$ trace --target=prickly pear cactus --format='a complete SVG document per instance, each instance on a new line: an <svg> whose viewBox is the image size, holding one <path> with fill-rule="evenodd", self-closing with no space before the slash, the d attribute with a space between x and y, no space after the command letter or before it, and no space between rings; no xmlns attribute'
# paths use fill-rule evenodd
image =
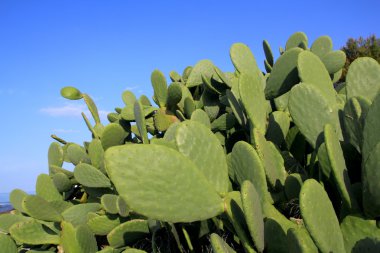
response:
<svg viewBox="0 0 380 253"><path fill-rule="evenodd" d="M355 60L349 68L345 84L336 84L341 75L346 56L342 51L334 51L331 38L323 35L311 43L303 31L291 34L276 60L268 41L263 42L265 72L259 69L251 49L246 44L236 43L231 46L230 56L235 72L225 72L209 60L202 60L180 72L174 70L167 74L155 69L151 76L153 101L143 95L138 98L130 91L123 91L119 105L107 117L109 123L101 122L97 108L90 96L74 87L64 87L60 92L64 98L86 103L95 124L83 113L84 122L92 135L83 143L77 144L52 135L54 141L48 148L48 174L40 174L36 181L35 194L29 194L18 188L10 193L10 201L14 208L10 213L0 214L0 251L9 253L24 252L106 253L135 252L285 252L378 252L380 247L379 223L380 213L379 163L380 159L379 111L380 105L380 66L375 60L365 57Z"/></svg>

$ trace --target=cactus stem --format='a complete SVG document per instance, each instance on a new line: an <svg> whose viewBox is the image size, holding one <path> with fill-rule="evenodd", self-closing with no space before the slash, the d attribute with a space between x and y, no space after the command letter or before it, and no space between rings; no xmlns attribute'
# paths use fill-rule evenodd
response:
<svg viewBox="0 0 380 253"><path fill-rule="evenodd" d="M68 143L64 140L53 134L52 133L51 138L52 138L64 145Z"/></svg>

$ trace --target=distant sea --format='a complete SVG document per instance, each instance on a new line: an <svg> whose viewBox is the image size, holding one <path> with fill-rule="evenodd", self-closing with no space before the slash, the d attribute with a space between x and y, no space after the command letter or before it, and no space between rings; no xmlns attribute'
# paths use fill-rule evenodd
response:
<svg viewBox="0 0 380 253"><path fill-rule="evenodd" d="M0 193L0 213L7 212L11 211L13 208L9 201L9 193Z"/></svg>

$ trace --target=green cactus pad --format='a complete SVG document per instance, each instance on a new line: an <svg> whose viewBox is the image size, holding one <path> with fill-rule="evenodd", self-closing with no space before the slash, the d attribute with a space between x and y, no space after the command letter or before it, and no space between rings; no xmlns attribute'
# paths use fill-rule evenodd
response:
<svg viewBox="0 0 380 253"><path fill-rule="evenodd" d="M380 215L380 187L379 183L380 177L379 167L380 161L380 142L378 142L369 155L367 159L364 163L362 169L362 182L363 188L362 192L363 204L364 211L366 215L372 218L378 218Z"/></svg>
<svg viewBox="0 0 380 253"><path fill-rule="evenodd" d="M186 119L186 118L180 110L177 110L175 111L176 121L177 119L181 121L185 121Z"/></svg>
<svg viewBox="0 0 380 253"><path fill-rule="evenodd" d="M207 79L207 77L203 74L201 74L202 79L205 89L209 92L213 94L221 95L223 91L226 87L223 85L213 85L213 83L211 79Z"/></svg>
<svg viewBox="0 0 380 253"><path fill-rule="evenodd" d="M334 179L337 187L342 199L344 207L352 211L358 211L358 207L355 199L352 194L351 185L342 149L337 135L334 128L330 124L326 124L324 128L324 135L328 157L329 161L331 165L332 173Z"/></svg>
<svg viewBox="0 0 380 253"><path fill-rule="evenodd" d="M16 253L18 252L16 244L10 236L4 234L0 234L0 247L3 253Z"/></svg>
<svg viewBox="0 0 380 253"><path fill-rule="evenodd" d="M321 252L343 252L345 251L342 233L340 229L338 220L331 202L327 194L322 186L318 182L313 179L307 179L303 185L300 194L300 208L304 223L314 242Z"/></svg>
<svg viewBox="0 0 380 253"><path fill-rule="evenodd" d="M303 83L307 83L314 86L319 89L328 101L330 106L334 106L336 103L336 93L333 87L333 84L331 80L330 76L323 63L318 56L314 55L311 51L304 51L299 54L297 65L299 76Z"/></svg>
<svg viewBox="0 0 380 253"><path fill-rule="evenodd" d="M119 194L123 196L131 209L152 219L173 222L189 222L197 220L201 220L213 217L223 211L223 202L207 179L191 160L174 150L163 146L150 144L152 145L129 145L117 147L113 147L106 151L105 157L106 165L106 169Z"/></svg>
<svg viewBox="0 0 380 253"><path fill-rule="evenodd" d="M177 128L180 125L179 122L175 122L177 123L172 124L167 130L164 135L163 139L169 142L174 142L175 140L175 136Z"/></svg>
<svg viewBox="0 0 380 253"><path fill-rule="evenodd" d="M380 141L380 134L379 130L380 122L380 93L378 93L378 94L369 108L366 116L363 131L363 138L362 151L363 161L366 161L370 153L374 148Z"/></svg>
<svg viewBox="0 0 380 253"><path fill-rule="evenodd" d="M264 251L264 221L260 197L253 184L249 181L244 181L241 186L241 197L242 205L248 229L253 240L255 246L259 253Z"/></svg>
<svg viewBox="0 0 380 253"><path fill-rule="evenodd" d="M78 204L71 207L65 210L62 214L63 217L65 221L69 222L74 226L78 226L87 222L87 214L90 212L95 212L101 209L101 205L97 203L86 203L84 204Z"/></svg>
<svg viewBox="0 0 380 253"><path fill-rule="evenodd" d="M215 189L218 193L223 194L227 192L228 184L228 169L225 155L222 147L216 136L214 136L210 129L199 123L194 121L185 121L180 124L176 132L176 144L179 152L190 159L205 176L209 183L214 186Z"/></svg>
<svg viewBox="0 0 380 253"><path fill-rule="evenodd" d="M257 129L253 129L254 146L258 154L261 159L264 166L267 180L269 185L273 190L277 191L281 190L284 185L286 177L287 177L287 173L284 166L284 161L281 155L273 143L266 140L264 136Z"/></svg>
<svg viewBox="0 0 380 253"><path fill-rule="evenodd" d="M21 212L24 212L22 205L23 201L24 198L28 196L28 194L22 190L20 189L13 189L9 196L9 200L13 207L17 210Z"/></svg>
<svg viewBox="0 0 380 253"><path fill-rule="evenodd" d="M351 97L345 105L344 110L344 124L346 137L352 145L356 148L359 153L361 150L363 139L363 132L365 120L368 111L371 104L369 100L363 97Z"/></svg>
<svg viewBox="0 0 380 253"><path fill-rule="evenodd" d="M319 147L317 153L319 167L322 174L325 178L330 179L332 168L331 169L331 164L329 159L325 142L323 142Z"/></svg>
<svg viewBox="0 0 380 253"><path fill-rule="evenodd" d="M299 194L302 186L303 184L303 180L300 174L298 173L292 173L286 178L285 183L285 188L284 188L286 196L288 200L297 199L299 198Z"/></svg>
<svg viewBox="0 0 380 253"><path fill-rule="evenodd" d="M254 76L258 75L262 75L261 70L258 68L257 63L251 51L248 46L242 43L235 43L231 46L230 51L230 57L233 64L235 68L240 74L244 73L245 74L249 74Z"/></svg>
<svg viewBox="0 0 380 253"><path fill-rule="evenodd" d="M255 149L248 143L243 141L238 141L233 147L231 154L231 167L238 183L240 186L244 180L248 180L252 182L255 186L255 188L259 193L260 198L263 199L269 197L267 184L265 176L265 171L262 163Z"/></svg>
<svg viewBox="0 0 380 253"><path fill-rule="evenodd" d="M226 93L229 104L237 120L240 125L245 126L247 120L245 115L241 104L240 104L238 99L239 95L237 95L231 91L230 90L226 90ZM237 84L236 86L238 86Z"/></svg>
<svg viewBox="0 0 380 253"><path fill-rule="evenodd" d="M110 246L115 248L124 246L129 245L140 239L144 238L149 232L148 222L149 221L145 220L135 219L137 220L131 220L123 223L116 227L107 235L107 239L108 241Z"/></svg>
<svg viewBox="0 0 380 253"><path fill-rule="evenodd" d="M173 82L181 82L182 80L182 76L178 73L175 71L171 71L169 74L170 78L172 81Z"/></svg>
<svg viewBox="0 0 380 253"><path fill-rule="evenodd" d="M177 121L178 121L178 118L176 116L169 114L171 112L160 109L158 110L157 110L154 116L154 125L157 131L163 132L167 130L170 126L172 124Z"/></svg>
<svg viewBox="0 0 380 253"><path fill-rule="evenodd" d="M263 47L265 56L267 61L270 66L273 66L274 60L272 51L270 46L267 40L264 40L263 43Z"/></svg>
<svg viewBox="0 0 380 253"><path fill-rule="evenodd" d="M74 205L70 202L61 200L59 201L52 201L48 203L54 208L54 209L58 211L58 213L61 213L72 206Z"/></svg>
<svg viewBox="0 0 380 253"><path fill-rule="evenodd" d="M154 100L160 108L161 107L165 107L167 99L167 82L165 77L162 72L158 70L154 70L151 75L151 81L154 91Z"/></svg>
<svg viewBox="0 0 380 253"><path fill-rule="evenodd" d="M289 91L284 94L274 99L274 103L277 110L280 111L288 111L288 102L290 94L290 91Z"/></svg>
<svg viewBox="0 0 380 253"><path fill-rule="evenodd" d="M151 139L151 144L161 145L171 148L175 150L177 150L177 147L174 141L168 141L164 139Z"/></svg>
<svg viewBox="0 0 380 253"><path fill-rule="evenodd" d="M122 99L126 106L133 106L134 102L135 104L136 99L135 94L134 96L133 92L127 90L122 93Z"/></svg>
<svg viewBox="0 0 380 253"><path fill-rule="evenodd" d="M141 95L139 99L140 103L144 106L151 107L152 105L148 97L144 95Z"/></svg>
<svg viewBox="0 0 380 253"><path fill-rule="evenodd" d="M110 112L112 113L108 113L107 116L108 121L112 123L115 122L116 122L121 119L121 118L120 114L115 112Z"/></svg>
<svg viewBox="0 0 380 253"><path fill-rule="evenodd" d="M339 50L335 50L337 51L333 51L329 52L322 57L321 56L321 60L325 66L329 74L333 74L337 72L344 67L344 66L346 62L346 55L343 51Z"/></svg>
<svg viewBox="0 0 380 253"><path fill-rule="evenodd" d="M312 52L321 58L322 57L331 51L332 51L333 47L332 41L330 37L328 36L321 36L314 41L310 49L311 49Z"/></svg>
<svg viewBox="0 0 380 253"><path fill-rule="evenodd" d="M104 194L101 198L101 203L103 207L108 213L113 214L117 214L118 212L117 202L118 200L118 195L108 194Z"/></svg>
<svg viewBox="0 0 380 253"><path fill-rule="evenodd" d="M125 140L125 139L129 134L120 124L116 123L112 123L107 125L104 129L102 136L100 140L104 150L108 149L110 147L124 144Z"/></svg>
<svg viewBox="0 0 380 253"><path fill-rule="evenodd" d="M285 48L286 52L287 51L293 48L298 47L305 49L306 46L307 48L308 40L308 39L305 33L301 32L295 32L297 33L292 34L287 41Z"/></svg>
<svg viewBox="0 0 380 253"><path fill-rule="evenodd" d="M43 198L48 201L55 201L62 200L63 198L61 194L59 192L50 176L46 174L41 174L37 177L36 188L36 195L37 195Z"/></svg>
<svg viewBox="0 0 380 253"><path fill-rule="evenodd" d="M62 230L60 240L60 244L62 247L65 253L82 253L82 250L80 245L76 238L76 230L71 223L63 221L61 224Z"/></svg>
<svg viewBox="0 0 380 253"><path fill-rule="evenodd" d="M235 230L236 234L239 238L240 241L246 252L256 252L253 247L253 242L249 234L246 222L242 205L241 196L240 192L236 191L232 191L227 194L224 200L225 209L225 213L226 213Z"/></svg>
<svg viewBox="0 0 380 253"><path fill-rule="evenodd" d="M266 61L268 60L264 60L264 66L267 73L271 73L271 72L273 68L274 67L270 66L268 62Z"/></svg>
<svg viewBox="0 0 380 253"><path fill-rule="evenodd" d="M82 94L84 100L94 120L96 125L95 126L100 124L100 119L99 115L98 110L94 102L90 96L86 94Z"/></svg>
<svg viewBox="0 0 380 253"><path fill-rule="evenodd" d="M105 236L106 235L110 232L116 227L122 223L121 217L117 215L97 215L94 217L90 218L87 222L87 224L93 233L97 235L101 235Z"/></svg>
<svg viewBox="0 0 380 253"><path fill-rule="evenodd" d="M182 92L181 99L177 105L180 110L182 111L186 110L184 109L185 107L185 100L188 98L193 100L192 94L188 88L184 85L183 86L182 82L180 88L181 86Z"/></svg>
<svg viewBox="0 0 380 253"><path fill-rule="evenodd" d="M362 161L362 173L363 195L363 202L364 212L370 217L379 217L380 213L380 201L379 192L380 194L379 186L378 181L379 182L380 175L378 167L379 167L380 150L380 136L378 128L380 124L380 96L379 92L377 96L374 100L368 111L365 121L363 132Z"/></svg>
<svg viewBox="0 0 380 253"><path fill-rule="evenodd" d="M73 176L73 172L62 168L57 166L52 165L50 166L49 167L49 171L51 171L53 175L54 174L59 173L63 173L69 177L70 178L74 177Z"/></svg>
<svg viewBox="0 0 380 253"><path fill-rule="evenodd" d="M343 69L338 70L340 71L335 72L335 73L330 75L331 79L334 84L338 83L338 82L342 76L343 72ZM345 97L346 97L345 93L344 96Z"/></svg>
<svg viewBox="0 0 380 253"><path fill-rule="evenodd" d="M52 244L56 245L60 243L60 239L58 235L52 231L46 226L42 224L35 221L31 221L29 222L23 222L14 224L10 229L10 233L13 238L18 242L33 245Z"/></svg>
<svg viewBox="0 0 380 253"><path fill-rule="evenodd" d="M347 99L356 96L361 96L373 101L375 97L379 92L380 88L380 65L377 61L372 58L368 57L361 57L352 62L347 73L346 80L346 85Z"/></svg>
<svg viewBox="0 0 380 253"><path fill-rule="evenodd" d="M182 77L183 81L184 81L186 82L193 69L193 68L192 66L188 66L183 70Z"/></svg>
<svg viewBox="0 0 380 253"><path fill-rule="evenodd" d="M129 208L125 200L122 196L118 196L117 203L118 214L122 217L127 217L129 214Z"/></svg>
<svg viewBox="0 0 380 253"><path fill-rule="evenodd" d="M241 101L249 120L252 124L252 126L260 130L263 134L266 132L267 112L267 102L264 95L263 88L262 79L258 76L254 76L245 74L241 74L239 78L239 89Z"/></svg>
<svg viewBox="0 0 380 253"><path fill-rule="evenodd" d="M289 110L294 122L311 146L315 148L320 144L321 138L320 136L323 131L324 125L328 123L332 124L336 129L340 129L339 127L338 113L328 100L326 96L317 88L314 85L303 83L293 87L290 94L289 103ZM313 114L313 118L309 116Z"/></svg>
<svg viewBox="0 0 380 253"><path fill-rule="evenodd" d="M81 252L96 253L98 250L97 242L95 237L90 228L85 224L83 224L76 228L76 240L80 246L81 250Z"/></svg>
<svg viewBox="0 0 380 253"><path fill-rule="evenodd" d="M286 137L290 126L290 119L289 114L281 111L275 111L269 115L269 119L268 128L266 134L266 138L267 140L272 142L278 146L279 148L283 142L284 143Z"/></svg>
<svg viewBox="0 0 380 253"><path fill-rule="evenodd" d="M121 252L124 253L147 253L146 251L138 249L132 248L127 248L123 251Z"/></svg>
<svg viewBox="0 0 380 253"><path fill-rule="evenodd" d="M173 83L169 85L168 90L166 105L169 107L173 107L175 106L181 101L182 97L182 88L180 83Z"/></svg>
<svg viewBox="0 0 380 253"><path fill-rule="evenodd" d="M136 100L134 106L134 113L137 127L140 134L141 139L144 144L148 144L149 142L146 125L145 116L143 110L143 108L140 102L141 101Z"/></svg>
<svg viewBox="0 0 380 253"><path fill-rule="evenodd" d="M211 123L211 129L214 131L225 131L230 129L234 127L236 120L235 116L231 113L226 113L221 115Z"/></svg>
<svg viewBox="0 0 380 253"><path fill-rule="evenodd" d="M60 94L61 92L61 96L67 99L73 100L77 100L82 98L82 94L77 88L69 86L62 88Z"/></svg>
<svg viewBox="0 0 380 253"><path fill-rule="evenodd" d="M297 65L299 55L303 50L297 47L285 52L276 62L273 67L271 74L268 79L265 89L265 93L266 99L272 99L284 94L290 90L292 86L300 82L298 74Z"/></svg>
<svg viewBox="0 0 380 253"><path fill-rule="evenodd" d="M358 251L353 251L356 244L360 244L361 241L367 238L372 238L380 240L380 231L376 224L376 220L368 220L363 217L357 216L349 216L351 215L345 217L341 224L341 228L344 240L346 252L360 252Z"/></svg>
<svg viewBox="0 0 380 253"><path fill-rule="evenodd" d="M214 73L214 64L209 60L202 60L198 62L197 62L193 69L191 71L186 82L186 86L189 88L201 85L203 82L202 75L208 80L210 80Z"/></svg>
<svg viewBox="0 0 380 253"><path fill-rule="evenodd" d="M0 231L4 233L9 233L9 230L12 225L17 223L22 222L32 221L33 219L29 217L21 215L13 214L10 213L0 214Z"/></svg>
<svg viewBox="0 0 380 253"><path fill-rule="evenodd" d="M85 149L77 144L71 143L70 144L67 148L67 156L69 160L72 164L76 165L80 163L91 163L91 161Z"/></svg>
<svg viewBox="0 0 380 253"><path fill-rule="evenodd" d="M79 163L74 169L74 176L77 181L81 184L88 187L110 187L111 183L109 179L100 171L91 165L82 163Z"/></svg>
<svg viewBox="0 0 380 253"><path fill-rule="evenodd" d="M195 110L196 109L193 99L189 97L187 97L186 99L185 97L184 104L184 112L187 118L190 118L192 114Z"/></svg>
<svg viewBox="0 0 380 253"><path fill-rule="evenodd" d="M269 253L288 253L287 241L286 232L277 221L271 218L266 218L265 221L264 225L265 237L265 251Z"/></svg>
<svg viewBox="0 0 380 253"><path fill-rule="evenodd" d="M206 90L202 93L201 100L202 104L203 102L203 109L207 114L211 121L215 120L219 114L221 108L220 107L218 98L220 98L218 96Z"/></svg>
<svg viewBox="0 0 380 253"><path fill-rule="evenodd" d="M233 250L218 234L214 233L210 235L210 240L213 251L213 252L218 253L233 253L237 252Z"/></svg>
<svg viewBox="0 0 380 253"><path fill-rule="evenodd" d="M210 120L208 116L204 111L200 109L196 109L192 114L191 116L191 120L194 121L198 122L204 125L209 128L211 128L211 125Z"/></svg>
<svg viewBox="0 0 380 253"><path fill-rule="evenodd" d="M40 220L49 221L56 221L58 222L62 220L62 216L60 214L49 202L42 198L38 196L28 195L30 196L26 196L23 200L22 207L24 211L32 217Z"/></svg>
<svg viewBox="0 0 380 253"><path fill-rule="evenodd" d="M289 252L294 253L318 253L318 248L317 248L312 240L305 230L301 229L297 229L291 228L287 231L287 236L288 248Z"/></svg>
<svg viewBox="0 0 380 253"><path fill-rule="evenodd" d="M104 151L102 143L102 141L98 139L93 139L90 143L88 147L88 154L91 161L92 166L93 166L98 169L104 173L105 173L104 164ZM103 132L102 139L104 135L104 133Z"/></svg>
<svg viewBox="0 0 380 253"><path fill-rule="evenodd" d="M59 143L55 142L54 142L50 144L48 152L48 164L50 165L54 165L60 167L62 166L63 162L63 157L64 155L62 147Z"/></svg>
<svg viewBox="0 0 380 253"><path fill-rule="evenodd" d="M127 106L122 109L120 114L121 118L127 121L135 121L134 109L133 105L128 105L130 106ZM135 101L137 101L136 99Z"/></svg>
<svg viewBox="0 0 380 253"><path fill-rule="evenodd" d="M56 188L59 192L63 192L67 191L71 189L72 184L70 180L66 174L59 172L57 173L55 173L52 178L53 180L53 182Z"/></svg>
<svg viewBox="0 0 380 253"><path fill-rule="evenodd" d="M292 228L299 229L299 226L294 223L288 219L281 213L270 203L267 201L262 202L262 207L263 213L266 219L265 220L264 228L265 248L267 252L275 252L273 253L282 252L288 252L287 243L286 232Z"/></svg>
<svg viewBox="0 0 380 253"><path fill-rule="evenodd" d="M232 87L232 83L231 81L226 74L227 73L223 73L218 67L214 66L214 70L216 74L223 83L226 86L230 88Z"/></svg>

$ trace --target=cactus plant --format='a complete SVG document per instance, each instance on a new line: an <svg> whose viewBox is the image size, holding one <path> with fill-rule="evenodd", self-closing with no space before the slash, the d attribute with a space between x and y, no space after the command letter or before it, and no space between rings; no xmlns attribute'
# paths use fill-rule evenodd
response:
<svg viewBox="0 0 380 253"><path fill-rule="evenodd" d="M301 211L305 225L314 241L321 252L344 252L344 245L342 233L339 226L339 222L336 216L332 205L327 194L321 185L313 179L306 180L301 189L300 196L300 203ZM320 215L313 215L317 213Z"/></svg>
<svg viewBox="0 0 380 253"><path fill-rule="evenodd" d="M15 209L10 213L0 215L0 249L5 252L68 252L76 253L99 252L105 253L136 252L203 252L212 248L216 252L375 252L380 246L379 225L380 196L378 166L380 157L379 112L380 100L379 87L380 65L369 58L360 58L353 63L348 71L347 82L334 88L334 83L340 77L345 57L344 52L332 50L332 40L327 36L318 37L309 49L307 36L300 31L290 36L276 61L267 40L263 42L266 75L260 70L249 47L241 43L232 44L230 55L235 71L226 73L209 60L201 60L193 66L186 67L181 76L174 70L169 75L172 83L168 83L163 72L154 70L151 77L156 108L144 94L138 98L130 91L123 91L120 105L107 116L109 124L102 125L95 103L89 95L73 87L64 87L60 95L71 100L84 100L95 122L94 126L83 112L83 116L92 138L79 145L52 135L53 141L48 150L48 174L38 175L35 196L18 189L11 192L10 201Z"/></svg>

